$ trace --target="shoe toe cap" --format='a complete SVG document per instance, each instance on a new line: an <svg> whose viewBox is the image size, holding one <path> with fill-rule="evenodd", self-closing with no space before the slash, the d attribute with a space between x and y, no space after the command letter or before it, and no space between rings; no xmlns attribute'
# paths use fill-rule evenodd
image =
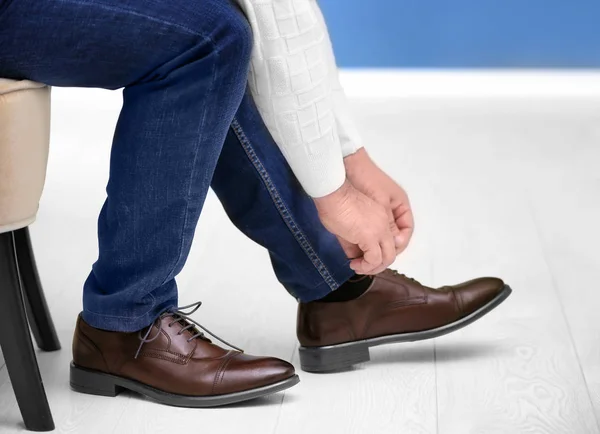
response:
<svg viewBox="0 0 600 434"><path fill-rule="evenodd" d="M230 393L253 389L278 383L294 376L295 372L294 366L283 360L272 357L258 357L245 354L237 354L224 362L223 371L220 378L215 378L215 393Z"/></svg>
<svg viewBox="0 0 600 434"><path fill-rule="evenodd" d="M487 277L473 280L453 287L453 290L459 302L463 315L468 315L479 309L491 301L501 293L505 286L504 282L500 278Z"/></svg>

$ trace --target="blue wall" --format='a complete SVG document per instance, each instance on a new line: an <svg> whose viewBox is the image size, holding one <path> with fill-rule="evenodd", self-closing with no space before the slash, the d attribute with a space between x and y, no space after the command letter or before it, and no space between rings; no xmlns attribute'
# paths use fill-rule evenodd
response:
<svg viewBox="0 0 600 434"><path fill-rule="evenodd" d="M338 60L341 66L360 67L600 67L600 0L318 0L329 24Z"/></svg>

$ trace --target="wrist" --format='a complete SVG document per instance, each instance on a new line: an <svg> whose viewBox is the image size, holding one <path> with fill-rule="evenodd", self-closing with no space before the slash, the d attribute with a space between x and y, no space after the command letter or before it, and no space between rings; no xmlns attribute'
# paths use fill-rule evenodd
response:
<svg viewBox="0 0 600 434"><path fill-rule="evenodd" d="M331 209L336 208L344 204L348 201L352 191L353 187L350 182L346 179L341 187L328 195L321 197L317 198L313 198L313 200L319 213L326 212Z"/></svg>
<svg viewBox="0 0 600 434"><path fill-rule="evenodd" d="M346 171L347 176L351 177L362 171L367 167L373 164L365 148L360 148L358 151L345 157L344 158L344 164Z"/></svg>

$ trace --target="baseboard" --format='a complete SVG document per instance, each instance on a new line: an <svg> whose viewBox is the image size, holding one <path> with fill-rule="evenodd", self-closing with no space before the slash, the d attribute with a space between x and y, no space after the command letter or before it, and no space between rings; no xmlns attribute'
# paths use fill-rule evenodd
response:
<svg viewBox="0 0 600 434"><path fill-rule="evenodd" d="M341 82L350 98L547 98L571 97L576 98L600 98L600 70L402 70L352 69L341 71Z"/></svg>
<svg viewBox="0 0 600 434"><path fill-rule="evenodd" d="M341 71L341 82L350 98L548 98L600 98L600 70L447 70L347 69ZM56 88L52 90L54 103L72 105L80 108L111 109L121 107L121 93L95 89Z"/></svg>

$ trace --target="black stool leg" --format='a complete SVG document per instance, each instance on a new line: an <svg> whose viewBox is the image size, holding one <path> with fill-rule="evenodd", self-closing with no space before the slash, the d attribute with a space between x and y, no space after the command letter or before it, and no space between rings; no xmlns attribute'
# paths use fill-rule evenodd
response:
<svg viewBox="0 0 600 434"><path fill-rule="evenodd" d="M30 335L19 278L13 231L0 234L0 343L8 372L13 388L26 428L35 431L49 431L54 429L54 424L42 381Z"/></svg>
<svg viewBox="0 0 600 434"><path fill-rule="evenodd" d="M55 351L60 349L60 344L47 304L43 291L38 273L28 228L25 228L14 231L14 235L17 259L23 292L25 297L26 307L30 326L38 346L41 350L48 351Z"/></svg>

